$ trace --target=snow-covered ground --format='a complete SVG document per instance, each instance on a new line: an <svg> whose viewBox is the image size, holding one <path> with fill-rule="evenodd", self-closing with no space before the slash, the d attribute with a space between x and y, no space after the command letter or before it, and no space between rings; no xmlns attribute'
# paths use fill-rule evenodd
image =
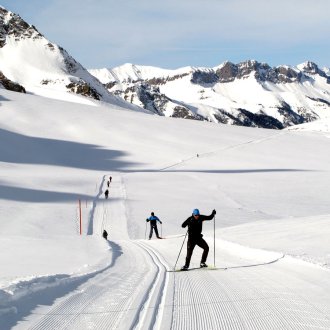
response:
<svg viewBox="0 0 330 330"><path fill-rule="evenodd" d="M0 329L266 329L330 329L330 279L329 275L330 257L329 237L330 233L330 175L329 132L304 126L301 131L256 129L161 117L100 103L96 106L72 103L0 90L0 308ZM218 211L215 220L204 224L204 236L210 247L208 263L219 268L176 272L172 272L186 233L180 224L198 207L203 214L210 214L214 208ZM145 220L153 210L164 223L159 228L165 240L146 240L149 228ZM196 246L191 264L192 269L200 264L201 250ZM82 206L83 235L79 235L79 198ZM110 174L113 178L108 199L103 198ZM184 246L176 267L183 266L186 251ZM104 228L109 232L109 242L100 237Z"/></svg>

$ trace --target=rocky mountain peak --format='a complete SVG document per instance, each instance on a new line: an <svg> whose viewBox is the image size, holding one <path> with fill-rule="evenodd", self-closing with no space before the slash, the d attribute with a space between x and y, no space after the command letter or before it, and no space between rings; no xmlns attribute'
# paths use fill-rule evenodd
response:
<svg viewBox="0 0 330 330"><path fill-rule="evenodd" d="M21 39L27 38L31 38L35 39L43 37L36 28L32 25L30 25L26 22L18 15L9 11L2 7L0 7L0 48L4 46L6 42L6 36L10 36L14 37L17 41Z"/></svg>
<svg viewBox="0 0 330 330"><path fill-rule="evenodd" d="M326 73L325 71L321 70L318 66L318 65L311 61L306 61L298 66L299 69L304 72L310 75L318 75L322 77L327 78L327 82L330 83L330 78Z"/></svg>

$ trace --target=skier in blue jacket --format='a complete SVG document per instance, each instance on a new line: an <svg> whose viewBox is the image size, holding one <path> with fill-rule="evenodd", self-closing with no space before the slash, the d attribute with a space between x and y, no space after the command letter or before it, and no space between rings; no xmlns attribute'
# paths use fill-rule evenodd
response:
<svg viewBox="0 0 330 330"><path fill-rule="evenodd" d="M149 241L151 238L153 233L153 229L155 231L157 238L161 239L161 237L159 235L157 225L157 221L160 222L161 225L162 223L158 217L154 215L154 212L151 212L151 216L145 220L148 222L150 222L150 228Z"/></svg>

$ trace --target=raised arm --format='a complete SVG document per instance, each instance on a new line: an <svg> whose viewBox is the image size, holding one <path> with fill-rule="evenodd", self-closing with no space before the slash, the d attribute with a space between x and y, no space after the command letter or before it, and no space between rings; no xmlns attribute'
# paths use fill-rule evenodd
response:
<svg viewBox="0 0 330 330"><path fill-rule="evenodd" d="M212 220L214 217L216 213L216 210L214 209L211 214L212 215L206 216L204 215L202 220L205 221Z"/></svg>

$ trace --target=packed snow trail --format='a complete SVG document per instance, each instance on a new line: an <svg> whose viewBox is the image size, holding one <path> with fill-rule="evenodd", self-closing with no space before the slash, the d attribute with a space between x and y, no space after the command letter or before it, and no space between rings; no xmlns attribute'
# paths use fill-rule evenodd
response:
<svg viewBox="0 0 330 330"><path fill-rule="evenodd" d="M184 272L167 272L172 268L183 238L177 235L173 239L155 240L130 240L128 236L126 209L126 197L123 179L118 173L111 184L109 197L107 201L99 194L91 221L94 235L101 237L101 232L105 227L109 232L109 247L112 253L112 261L109 266L65 296L56 300L52 307L40 306L24 321L19 323L14 329L80 329L251 329L267 330L272 329L330 329L330 298L323 287L330 287L329 271L288 257L283 258L278 254L254 251L246 254L246 248L229 250L222 241L216 244L217 266L228 270L215 270L201 269ZM199 266L200 252L196 246L190 267ZM182 265L186 251L184 246L178 266ZM101 190L106 190L103 178ZM206 238L212 249L210 236ZM208 263L212 263L212 257L210 252Z"/></svg>
<svg viewBox="0 0 330 330"><path fill-rule="evenodd" d="M89 227L93 226L93 233L101 237L101 230L108 229L112 237L121 238L109 241L109 247L112 251L113 260L110 266L81 285L77 289L65 296L56 300L52 307L38 307L28 319L29 323L28 329L130 329L151 329L161 322L168 275L166 271L166 266L158 255L142 243L129 240L127 234L127 225L125 209L125 194L120 175L110 185L110 196L108 200L103 200L101 193L95 202ZM27 329L26 322L17 324L16 329ZM102 187L104 191L106 181L103 177Z"/></svg>
<svg viewBox="0 0 330 330"><path fill-rule="evenodd" d="M43 316L36 322L29 329L107 329L152 328L156 318L156 311L155 304L159 303L156 296L162 291L164 272L154 264L151 255L137 245L128 241L118 241L111 244L112 249L117 249L117 253L121 253L122 257L118 258L114 265L86 282L73 292L57 301L52 308L43 315L43 307L36 311L34 315ZM156 299L152 299L155 294Z"/></svg>
<svg viewBox="0 0 330 330"><path fill-rule="evenodd" d="M266 260L262 263L256 252L255 261L252 256L247 259L229 253L218 246L216 255L221 256L218 267L228 267L227 270L216 270L200 269L183 272L171 272L169 281L173 283L173 298L172 305L167 307L173 310L172 322L169 329L287 329L330 329L330 296L323 290L325 282L330 287L329 271L288 257ZM173 251L164 245L156 244L152 242L152 246L168 260L174 260ZM200 256L197 247L195 252L195 263L190 267L196 267Z"/></svg>

